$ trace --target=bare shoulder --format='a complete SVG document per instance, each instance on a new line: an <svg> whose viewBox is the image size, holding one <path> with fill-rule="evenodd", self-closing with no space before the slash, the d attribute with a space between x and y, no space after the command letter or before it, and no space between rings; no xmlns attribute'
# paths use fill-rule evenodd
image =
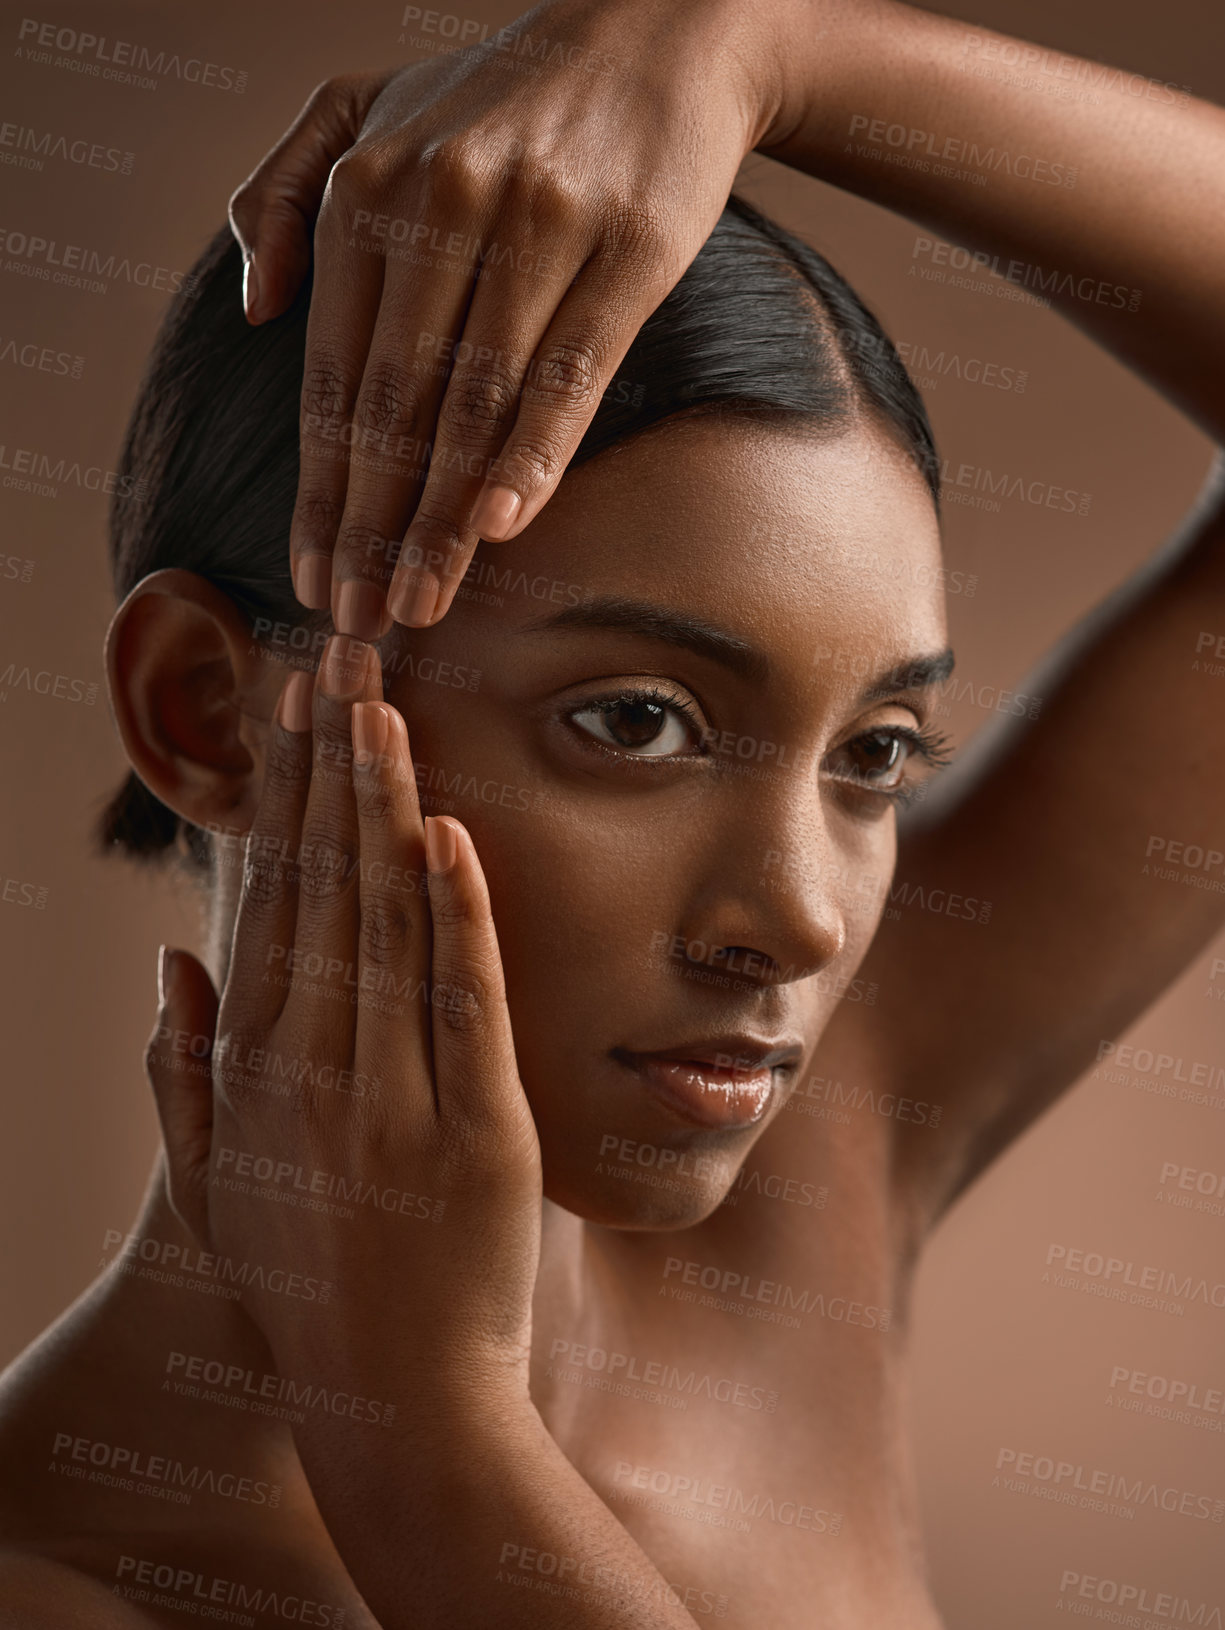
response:
<svg viewBox="0 0 1225 1630"><path fill-rule="evenodd" d="M148 1630L158 1622L135 1603L124 1600L98 1579L67 1563L30 1551L7 1547L0 1551L0 1630Z"/></svg>

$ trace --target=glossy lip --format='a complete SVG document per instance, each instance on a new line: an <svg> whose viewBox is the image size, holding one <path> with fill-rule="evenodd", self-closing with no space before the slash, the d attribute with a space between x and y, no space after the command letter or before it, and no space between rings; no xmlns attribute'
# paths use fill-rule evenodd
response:
<svg viewBox="0 0 1225 1630"><path fill-rule="evenodd" d="M703 1038L668 1049L638 1051L620 1047L611 1049L610 1056L632 1072L675 1114L692 1125L723 1132L743 1130L760 1122L780 1090L779 1076L797 1065L803 1053L802 1043L788 1041L776 1043L740 1033ZM687 1073L676 1066L693 1066Z"/></svg>

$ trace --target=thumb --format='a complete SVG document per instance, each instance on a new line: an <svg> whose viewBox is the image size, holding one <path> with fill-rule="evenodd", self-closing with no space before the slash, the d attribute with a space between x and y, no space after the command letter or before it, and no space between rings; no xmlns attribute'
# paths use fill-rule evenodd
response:
<svg viewBox="0 0 1225 1630"><path fill-rule="evenodd" d="M339 75L319 85L289 130L233 195L229 205L230 223L244 256L244 304L248 320L256 325L284 313L302 284L310 265L313 228L333 165L356 141L370 107L393 73L388 71Z"/></svg>
<svg viewBox="0 0 1225 1630"><path fill-rule="evenodd" d="M191 953L160 947L158 973L159 1003L155 1026L146 1048L145 1067L154 1093L166 1154L170 1203L176 1215L200 1243L208 1243L207 1187L213 1118L212 1051L219 1002L207 971Z"/></svg>
<svg viewBox="0 0 1225 1630"><path fill-rule="evenodd" d="M484 876L469 831L454 818L429 816L424 823L432 930L431 999L434 1078L439 1108L445 1113L459 1111L471 1127L491 1132L495 1141L522 1153L533 1163L537 1146L535 1125L518 1074L501 960Z"/></svg>

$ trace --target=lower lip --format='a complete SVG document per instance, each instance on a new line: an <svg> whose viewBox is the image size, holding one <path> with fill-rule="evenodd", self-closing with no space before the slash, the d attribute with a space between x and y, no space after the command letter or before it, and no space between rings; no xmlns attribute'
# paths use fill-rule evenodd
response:
<svg viewBox="0 0 1225 1630"><path fill-rule="evenodd" d="M685 1119L704 1128L728 1131L745 1129L759 1122L765 1114L774 1092L774 1071L768 1067L751 1070L724 1069L705 1062L669 1060L640 1056L621 1058L654 1093Z"/></svg>

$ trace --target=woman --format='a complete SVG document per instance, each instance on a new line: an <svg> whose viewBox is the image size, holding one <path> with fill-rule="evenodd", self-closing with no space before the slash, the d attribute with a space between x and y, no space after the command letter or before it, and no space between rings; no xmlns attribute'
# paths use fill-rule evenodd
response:
<svg viewBox="0 0 1225 1630"><path fill-rule="evenodd" d="M930 729L933 688L948 671L932 461L921 410L872 321L815 256L737 204L623 360L602 374L594 421L565 479L522 494L464 578L462 516L437 589L411 629L344 585L358 528L309 488L332 457L346 507L379 457L389 497L366 542L396 535L414 453L328 436L321 418L294 524L335 528L337 612L353 631L330 639L291 600L280 544L294 506L295 392L317 390L304 297L243 345L235 257L216 245L201 264L199 300L172 318L137 410L126 463L151 482L143 514L118 512L122 604L107 642L120 731L138 777L112 810L110 833L129 849L182 849L206 870L209 943L165 958L157 1028L149 1046L166 1147L118 1270L108 1273L8 1375L5 1462L25 1468L33 1496L6 1495L6 1590L18 1624L179 1623L184 1610L269 1624L930 1625L905 1427L906 1309L917 1254L936 1217L1221 927L1214 895L1171 900L1141 874L1147 836L1213 841L1194 755L1212 727L1210 696L1184 661L1220 591L1218 509L1084 630L1037 721L1009 721L991 755L931 790L904 831L895 882L893 805L941 753ZM1217 388L1197 359L1217 341L1194 164L1164 176L1166 234L1124 239L1131 212L1106 189L1074 211L993 189L999 244L1105 271L1145 298L1113 317L1106 302L1084 314L1213 426ZM786 86L793 157L847 111L948 96L953 23L894 8L829 14L819 114ZM897 171L898 201L951 230L964 207L949 179ZM1110 120L1059 109L1061 161L1087 172ZM484 470L457 481L434 441L433 518L472 510ZM1197 105L1163 115L1146 103L1149 180L1166 164L1163 119L1191 119L1219 143L1219 115ZM736 72L804 59L789 15ZM991 926L895 902L954 891ZM606 12L565 21L572 50L595 52ZM991 115L1003 128L1028 110L996 86ZM682 15L679 61L712 19Z"/></svg>

